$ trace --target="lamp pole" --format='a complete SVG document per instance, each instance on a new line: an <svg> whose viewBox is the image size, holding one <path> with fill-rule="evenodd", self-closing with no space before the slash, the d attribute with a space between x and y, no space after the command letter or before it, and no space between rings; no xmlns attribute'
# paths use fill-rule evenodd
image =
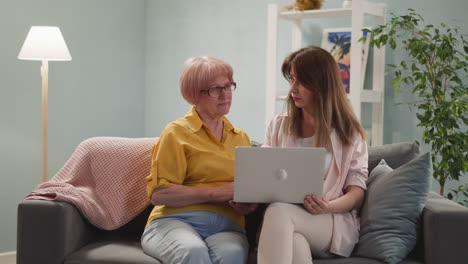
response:
<svg viewBox="0 0 468 264"><path fill-rule="evenodd" d="M42 82L42 183L48 180L47 170L48 158L48 60L42 60L41 72Z"/></svg>

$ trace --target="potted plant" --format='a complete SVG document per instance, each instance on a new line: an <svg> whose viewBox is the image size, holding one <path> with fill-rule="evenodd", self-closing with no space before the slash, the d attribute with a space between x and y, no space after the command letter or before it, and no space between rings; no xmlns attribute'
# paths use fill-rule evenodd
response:
<svg viewBox="0 0 468 264"><path fill-rule="evenodd" d="M468 206L468 184L462 184L456 189L446 192L445 187L447 181L452 180L458 181L466 176L468 165L468 135L467 131L468 123L468 77L468 43L466 39L467 35L460 33L458 27L451 28L442 23L437 27L429 24L424 25L424 19L412 9L408 9L410 13L398 16L392 13L388 23L375 28L371 30L367 29L362 30L370 33L370 47L381 47L388 44L391 49L402 49L409 54L398 64L387 64L394 74L392 82L397 92L399 88L410 88L417 99L410 103L417 111L418 126L423 128L422 141L430 146L432 156L433 176L440 186L440 194L452 199L458 198L461 204Z"/></svg>

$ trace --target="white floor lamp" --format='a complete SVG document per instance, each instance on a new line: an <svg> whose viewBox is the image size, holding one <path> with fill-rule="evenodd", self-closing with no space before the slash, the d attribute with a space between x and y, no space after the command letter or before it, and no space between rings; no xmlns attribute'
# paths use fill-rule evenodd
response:
<svg viewBox="0 0 468 264"><path fill-rule="evenodd" d="M72 59L62 35L58 27L52 27L32 26L29 32L18 56L18 59L25 60L38 60L42 61L41 71L42 81L42 150L42 182L47 181L47 147L48 105L48 61L70 61Z"/></svg>

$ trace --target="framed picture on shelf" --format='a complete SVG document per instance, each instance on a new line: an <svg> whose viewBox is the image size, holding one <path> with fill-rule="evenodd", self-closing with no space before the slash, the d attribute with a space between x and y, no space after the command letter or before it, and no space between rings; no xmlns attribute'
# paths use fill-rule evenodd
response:
<svg viewBox="0 0 468 264"><path fill-rule="evenodd" d="M325 49L330 52L335 59L339 67L341 77L343 81L343 85L346 93L350 93L350 81L351 59L350 53L351 49L351 28L337 28L333 29L325 29L323 32L321 47ZM369 48L369 43L366 39L363 43L362 57L361 80L361 90L364 83L365 74L368 54ZM367 36L368 32L362 32L363 36Z"/></svg>

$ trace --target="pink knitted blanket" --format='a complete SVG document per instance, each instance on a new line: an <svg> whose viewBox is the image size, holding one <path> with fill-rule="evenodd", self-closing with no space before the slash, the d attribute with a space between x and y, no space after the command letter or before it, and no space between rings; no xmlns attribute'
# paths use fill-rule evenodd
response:
<svg viewBox="0 0 468 264"><path fill-rule="evenodd" d="M48 181L37 186L37 188L24 199L35 199L65 201L74 204L88 221L100 229L113 230L125 224L142 212L150 203L146 195L145 177L149 175L151 164L151 151L158 138L128 138L106 137L94 137L81 142L71 157L57 174Z"/></svg>

